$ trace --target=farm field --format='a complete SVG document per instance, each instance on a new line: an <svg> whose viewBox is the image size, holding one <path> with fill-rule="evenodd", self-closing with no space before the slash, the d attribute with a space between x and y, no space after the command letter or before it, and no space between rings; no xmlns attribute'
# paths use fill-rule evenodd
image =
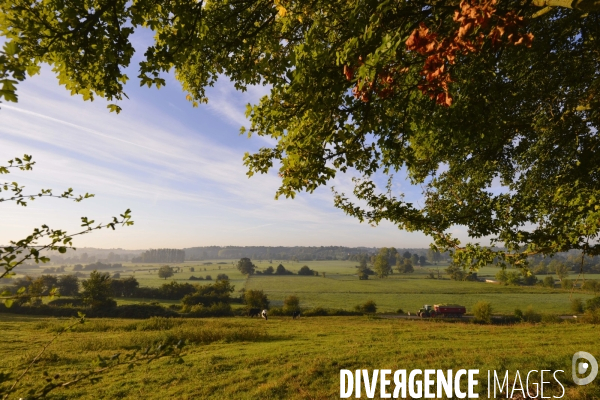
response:
<svg viewBox="0 0 600 400"><path fill-rule="evenodd" d="M594 296L576 291L573 295L567 291L535 287L519 287L477 282L460 282L449 280L415 279L402 279L397 274L390 278L362 281L341 277L263 276L251 276L246 284L246 289L263 290L272 301L272 305L281 305L283 299L289 295L299 296L301 307L317 307L349 309L368 300L375 301L380 312L394 312L399 309L415 312L424 304L445 303L458 303L466 306L469 313L472 306L480 300L489 301L497 313L512 314L516 308L524 309L531 305L541 312L565 314L570 312L570 297L576 297L585 300Z"/></svg>
<svg viewBox="0 0 600 400"><path fill-rule="evenodd" d="M267 321L237 317L233 318L193 320L91 320L58 337L23 380L15 397L22 396L27 387L38 385L44 369L51 376L58 374L68 380L74 373L98 368L97 355L106 357L170 340L186 339L187 343L180 365L167 358L141 364L125 374L125 366L118 367L105 374L99 382L52 391L48 399L144 398L149 399L233 398L238 399L339 399L339 369L445 369L470 368L481 369L479 393L485 393L484 377L488 369L502 371L553 369L566 371L561 380L566 389L565 400L595 399L600 396L598 380L587 386L576 386L570 383L571 359L574 352L584 349L594 354L600 354L600 344L595 326L572 323L501 326L380 319L364 317L271 318ZM20 371L53 336L59 327L67 325L70 320L0 315L0 329L11 342L1 350L0 370L15 369ZM554 393L560 394L560 387L554 385Z"/></svg>
<svg viewBox="0 0 600 400"><path fill-rule="evenodd" d="M253 275L248 278L239 272L235 266L236 260L208 260L201 262L189 262L170 265L180 270L166 280L158 277L157 270L162 264L137 264L125 263L120 273L121 278L134 276L141 287L156 287L169 282L206 284L214 281L219 273L227 275L235 289L233 296L238 296L242 289L262 290L268 295L272 306L281 306L286 296L295 295L300 298L302 308L324 307L348 310L369 300L375 301L379 312L395 312L400 309L406 312L416 312L423 304L458 303L467 306L467 313L477 301L483 300L491 303L496 313L512 314L517 307L524 310L531 305L540 313L571 314L570 305L572 298L580 298L584 301L594 296L590 293L583 293L576 289L572 293L568 290L526 286L508 286L478 282L461 282L449 280L443 271L447 264L442 264L415 268L415 272L410 274L394 274L383 280L372 276L369 280L361 281L357 279L355 261L318 261L296 262L275 260L271 263L264 261L254 261L259 271L271 266L276 267L280 262L290 271L297 272L304 264L319 272L321 276L303 276ZM493 278L499 268L490 266L480 269L478 276ZM46 267L22 271L20 275L30 274L34 276L43 274ZM155 301L150 299L127 299L119 298L118 304ZM430 269L437 274L438 268L444 279L427 279ZM190 276L202 277L211 276L212 280L189 281ZM158 300L163 305L177 304L177 301ZM585 279L600 279L600 275L588 274ZM8 284L10 280L3 280L2 284ZM72 273L69 266L65 273ZM571 280L578 277L572 273Z"/></svg>

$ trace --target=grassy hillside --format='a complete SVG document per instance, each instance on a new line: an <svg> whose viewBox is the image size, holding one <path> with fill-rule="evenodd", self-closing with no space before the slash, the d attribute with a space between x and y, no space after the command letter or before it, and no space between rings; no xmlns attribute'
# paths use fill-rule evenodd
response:
<svg viewBox="0 0 600 400"><path fill-rule="evenodd" d="M126 373L124 366L111 371L97 383L85 386L79 385L51 392L50 399L163 399L167 398L188 399L206 398L223 399L331 399L339 397L339 369L395 369L438 368L444 369L479 368L482 384L489 369L525 372L534 369L566 370L560 381L566 385L568 399L579 400L600 398L598 381L583 387L569 385L573 352L584 350L596 355L600 354L597 327L573 323L502 326L483 326L471 324L377 319L362 317L322 317L293 320L289 318L272 318L267 321L244 318L163 321L154 319L142 321L104 319L91 321L59 337L21 383L17 399L30 386L40 384L42 370L46 369L51 376L57 374L66 379L76 372L97 368L97 355L107 356L169 340L188 340L182 365L163 359L139 366ZM0 371L22 370L59 327L67 324L68 320L48 319L0 315L0 329L10 345L3 346L0 361Z"/></svg>

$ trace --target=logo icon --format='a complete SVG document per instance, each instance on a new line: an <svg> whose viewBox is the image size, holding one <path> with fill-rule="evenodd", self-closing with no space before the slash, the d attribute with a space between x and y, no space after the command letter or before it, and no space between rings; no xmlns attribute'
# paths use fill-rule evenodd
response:
<svg viewBox="0 0 600 400"><path fill-rule="evenodd" d="M574 383L578 385L586 385L592 382L596 377L598 373L598 364L595 358L589 353L583 351L579 351L573 355L572 362L572 375ZM589 375L584 378L580 378L576 375L582 375L588 372L589 370ZM581 359L587 360L578 363L578 362Z"/></svg>

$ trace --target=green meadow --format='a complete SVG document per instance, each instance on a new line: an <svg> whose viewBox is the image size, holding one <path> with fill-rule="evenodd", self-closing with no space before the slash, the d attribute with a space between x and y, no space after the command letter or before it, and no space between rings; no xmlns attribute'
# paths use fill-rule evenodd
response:
<svg viewBox="0 0 600 400"><path fill-rule="evenodd" d="M516 308L524 310L530 306L543 313L562 314L571 314L570 304L573 298L579 298L584 301L594 296L590 293L577 290L550 289L534 286L506 286L492 283L452 281L443 273L448 264L442 263L425 267L416 267L414 273L408 274L395 273L384 279L371 276L369 280L357 280L355 261L314 261L296 262L276 260L269 261L253 261L261 272L269 266L275 267L280 263L295 274L304 264L318 272L320 276L276 275L254 275L248 278L240 273L235 266L236 260L209 260L200 262L189 262L169 265L181 269L172 278L164 279L158 277L157 270L163 264L137 264L125 263L120 273L121 278L134 276L141 286L156 287L172 281L205 284L214 282L218 274L226 274L237 291L233 295L238 296L241 289L263 290L268 296L273 306L281 306L286 296L295 295L299 297L302 308L322 307L348 310L369 300L375 301L379 312L395 312L400 309L406 312L415 312L425 304L456 303L466 306L468 314L474 304L481 300L491 302L495 313L512 314ZM499 268L490 266L477 271L480 278L493 279ZM119 304L132 304L157 300L139 299L117 299ZM44 268L23 271L20 276L27 274L40 275ZM213 280L189 281L191 276L206 278L208 274ZM438 271L443 279L429 279L429 273L434 271L436 278ZM162 304L166 306L179 303L176 301L158 300ZM600 279L600 275L586 275L585 279ZM569 279L575 280L579 277L572 274ZM65 273L72 273L70 266Z"/></svg>
<svg viewBox="0 0 600 400"><path fill-rule="evenodd" d="M168 282L213 283L218 274L226 274L235 286L234 298L243 290L264 290L273 306L281 306L286 296L297 295L303 309L318 307L350 310L368 300L376 301L379 315L367 317L302 317L296 321L288 317L270 317L267 321L242 317L191 319L182 318L137 320L117 319L90 319L57 337L21 381L13 398L25 398L27 389L41 386L44 371L56 381L77 379L75 374L104 368L98 357L122 359L128 353L180 341L186 344L180 359L165 357L150 362L142 361L127 371L127 364L108 368L98 381L85 381L50 391L49 399L165 399L227 398L236 399L339 399L339 369L481 369L480 397L486 397L486 370L528 371L534 369L564 370L565 399L600 399L600 386L596 383L582 387L571 384L571 356L579 349L600 355L597 326L571 320L562 322L522 323L511 325L479 325L470 321L456 322L429 320L387 319L384 313L415 312L424 304L458 303L466 306L469 314L476 301L489 301L497 314L513 314L516 307L524 311L530 306L539 313L569 315L572 298L588 299L594 296L590 293L533 286L508 286L491 283L453 281L443 274L444 265L418 268L411 274L394 274L385 279L358 280L354 261L282 262L288 270L297 272L304 264L319 272L319 276L263 275L242 276L230 259L224 264L191 262L173 265L181 270L168 280L157 277L158 265L124 264L120 277L135 276L141 286L156 287ZM72 323L70 319L0 314L0 329L9 339L0 350L0 373L11 371L0 387L6 389L62 327ZM148 299L118 298L118 305L155 301ZM498 269L486 266L478 276L492 278ZM430 279L429 272L439 267L443 279ZM273 263L256 262L259 270L281 263L273 259ZM180 304L175 300L157 300L165 307ZM210 276L213 280L189 281L191 276ZM561 388L555 385L548 390L558 395Z"/></svg>
<svg viewBox="0 0 600 400"><path fill-rule="evenodd" d="M566 322L555 324L520 324L509 326L496 326L428 321L391 320L368 317L319 317L294 320L288 317L271 318L267 321L236 317L219 319L123 320L101 319L89 321L59 336L20 383L14 398L24 397L28 388L37 387L43 382L43 370L59 381L73 379L76 373L99 369L98 356L107 357L167 342L186 341L180 362L168 357L141 363L129 371L126 364L108 369L96 383L83 382L49 392L49 399L169 399L330 399L339 398L340 369L453 369L464 368L480 370L478 392L487 399L487 370L522 372L544 369L563 370L558 376L566 391L565 399L597 399L600 395L598 382L579 387L570 383L572 353L584 349L594 354L600 354L597 326ZM0 370L21 371L62 326L69 324L70 320L0 315L0 330L10 339L1 351ZM546 387L546 394L561 395L561 388L555 383Z"/></svg>

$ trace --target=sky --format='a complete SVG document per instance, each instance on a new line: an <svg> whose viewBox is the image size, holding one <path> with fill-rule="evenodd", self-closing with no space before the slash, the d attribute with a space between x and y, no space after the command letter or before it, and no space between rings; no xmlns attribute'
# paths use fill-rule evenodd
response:
<svg viewBox="0 0 600 400"><path fill-rule="evenodd" d="M137 64L135 58L129 73L131 79L125 89L130 99L119 103L124 110L119 114L109 112L103 99L87 101L66 91L47 66L41 73L18 85L19 102L0 104L0 162L25 154L34 155L34 171L15 171L2 177L9 182L16 181L27 187L24 193L36 193L42 188L52 188L57 194L72 186L76 194L94 193L96 197L77 203L66 199L39 198L24 208L13 203L3 203L3 222L0 228L0 244L25 237L35 228L43 224L73 232L79 229L81 216L86 216L98 222L108 221L128 208L132 210L134 226L96 232L77 238L74 246L123 249L178 248L198 246L326 246L424 248L432 241L422 234L404 232L387 222L373 227L353 219L334 207L330 187L324 187L311 194L302 193L294 199L273 199L279 183L276 171L248 178L242 160L244 154L272 144L269 138L240 136L239 128L249 123L244 115L246 104L255 103L270 91L268 87L258 86L239 93L225 77L208 90L209 103L193 109L173 74L166 76L167 86L160 89L140 87L135 78ZM331 185L350 194L352 173L337 176ZM407 183L398 183L396 189L418 203L421 192ZM465 233L457 230L459 238Z"/></svg>

